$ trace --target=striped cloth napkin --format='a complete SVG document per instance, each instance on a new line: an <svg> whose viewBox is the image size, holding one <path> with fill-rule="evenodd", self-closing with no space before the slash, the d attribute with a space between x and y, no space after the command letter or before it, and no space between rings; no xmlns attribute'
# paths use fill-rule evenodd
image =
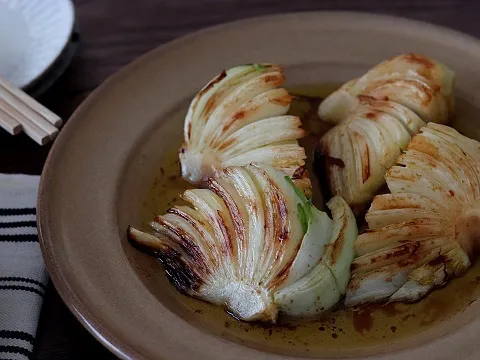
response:
<svg viewBox="0 0 480 360"><path fill-rule="evenodd" d="M44 293L48 279L44 265L38 241L36 223L36 203L39 180L38 176L0 174L0 359L28 359L32 354L33 346Z"/></svg>

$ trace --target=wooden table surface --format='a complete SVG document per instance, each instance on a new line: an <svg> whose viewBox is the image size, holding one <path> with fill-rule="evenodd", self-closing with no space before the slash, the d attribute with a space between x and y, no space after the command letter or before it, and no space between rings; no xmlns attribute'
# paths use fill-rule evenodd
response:
<svg viewBox="0 0 480 360"><path fill-rule="evenodd" d="M69 69L52 88L39 99L66 120L86 96L110 75L140 55L172 39L204 27L236 19L280 12L314 10L355 10L398 15L423 20L450 27L480 37L480 25L478 21L480 2L468 0L275 0L74 0L80 34L80 46ZM33 359L84 359L96 354L103 359L115 359L108 351L83 329L66 307L50 283L43 306ZM13 137L0 132L0 172L17 172L40 174L50 146L40 147L24 135Z"/></svg>

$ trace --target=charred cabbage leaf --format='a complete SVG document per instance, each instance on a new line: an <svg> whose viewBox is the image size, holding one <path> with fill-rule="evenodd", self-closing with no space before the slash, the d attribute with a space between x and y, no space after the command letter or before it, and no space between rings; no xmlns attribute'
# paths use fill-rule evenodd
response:
<svg viewBox="0 0 480 360"><path fill-rule="evenodd" d="M360 78L349 81L323 101L319 107L319 114L322 119L336 124L320 141L317 147L316 157L321 163L329 182L331 194L342 196L353 208L363 210L363 206L368 203L385 183L384 176L387 169L392 165L411 139L427 121L445 123L452 116L454 109L454 97L453 92L454 74L447 68L434 60L415 54L407 54L396 57L377 65Z"/></svg>
<svg viewBox="0 0 480 360"><path fill-rule="evenodd" d="M279 87L285 82L282 67L272 64L252 64L235 67L223 72L210 81L195 97L191 103L184 123L184 143L179 153L183 178L193 183L202 183L228 166L240 166L255 162L271 165L289 175L304 192L310 194L311 185L304 166L306 157L304 149L299 145L297 139L304 137L306 132L301 128L301 122L298 117L287 115L292 98L286 90Z"/></svg>
<svg viewBox="0 0 480 360"><path fill-rule="evenodd" d="M385 177L391 194L376 195L366 216L369 228L366 232L359 236L355 243L356 258L352 265L352 278L348 286L345 305L354 305L368 302L387 301L399 301L412 302L420 299L433 289L443 285L451 278L460 275L468 269L480 239L480 143L464 136L448 126L429 123L410 142L405 153L400 156L396 165L388 170Z"/></svg>
<svg viewBox="0 0 480 360"><path fill-rule="evenodd" d="M145 233L130 226L128 234L131 241L154 252L163 263L167 277L176 288L186 294L220 306L225 306L230 313L242 320L275 322L280 311L293 316L313 316L331 308L345 292L350 275L350 267L354 256L353 243L357 236L356 220L349 207L341 197L334 197L327 204L332 214L332 219L326 213L319 211L286 174L266 164L252 164L245 166L227 167L218 172L218 176L207 181L207 189L186 190L182 196L191 206L175 206L164 215L156 217L151 223L152 233Z"/></svg>

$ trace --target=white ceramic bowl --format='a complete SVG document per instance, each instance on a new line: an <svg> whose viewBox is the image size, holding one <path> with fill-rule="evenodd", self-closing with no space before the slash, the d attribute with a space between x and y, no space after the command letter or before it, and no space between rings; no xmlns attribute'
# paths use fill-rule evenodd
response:
<svg viewBox="0 0 480 360"><path fill-rule="evenodd" d="M58 57L68 42L74 25L74 8L70 0L0 0L0 76L5 78L20 88L26 87L40 77Z"/></svg>

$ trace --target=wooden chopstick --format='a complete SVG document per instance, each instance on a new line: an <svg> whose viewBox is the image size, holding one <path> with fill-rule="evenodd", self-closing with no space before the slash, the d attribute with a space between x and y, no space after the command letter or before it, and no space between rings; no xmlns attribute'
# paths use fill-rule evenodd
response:
<svg viewBox="0 0 480 360"><path fill-rule="evenodd" d="M26 117L16 109L10 105L10 103L5 100L0 92L0 109L2 109L2 112L19 123L26 134L34 140L41 145L45 145L47 143L52 139L49 133L43 129L33 121ZM58 131L55 127L55 131L58 132Z"/></svg>
<svg viewBox="0 0 480 360"><path fill-rule="evenodd" d="M6 80L0 77L0 88L1 88L9 92L13 96L17 98L24 104L29 108L37 113L51 124L56 127L60 127L63 123L62 119L57 115L48 109L21 90L17 88Z"/></svg>
<svg viewBox="0 0 480 360"><path fill-rule="evenodd" d="M17 135L18 134L22 131L22 127L20 123L3 110L1 106L0 107L0 127L1 127L8 132L13 135Z"/></svg>
<svg viewBox="0 0 480 360"><path fill-rule="evenodd" d="M43 145L54 139L58 133L57 126L61 126L63 122L61 118L46 108L21 90L17 88L4 79L0 78L0 126L12 134L16 134L22 130L29 136L38 143Z"/></svg>
<svg viewBox="0 0 480 360"><path fill-rule="evenodd" d="M51 133L56 132L57 128L49 122L37 112L35 111L10 92L5 88L0 85L0 97L7 103L9 107L15 109L22 117L17 119L22 125L24 120L25 119L30 120L36 123L40 128L44 129L47 133Z"/></svg>

